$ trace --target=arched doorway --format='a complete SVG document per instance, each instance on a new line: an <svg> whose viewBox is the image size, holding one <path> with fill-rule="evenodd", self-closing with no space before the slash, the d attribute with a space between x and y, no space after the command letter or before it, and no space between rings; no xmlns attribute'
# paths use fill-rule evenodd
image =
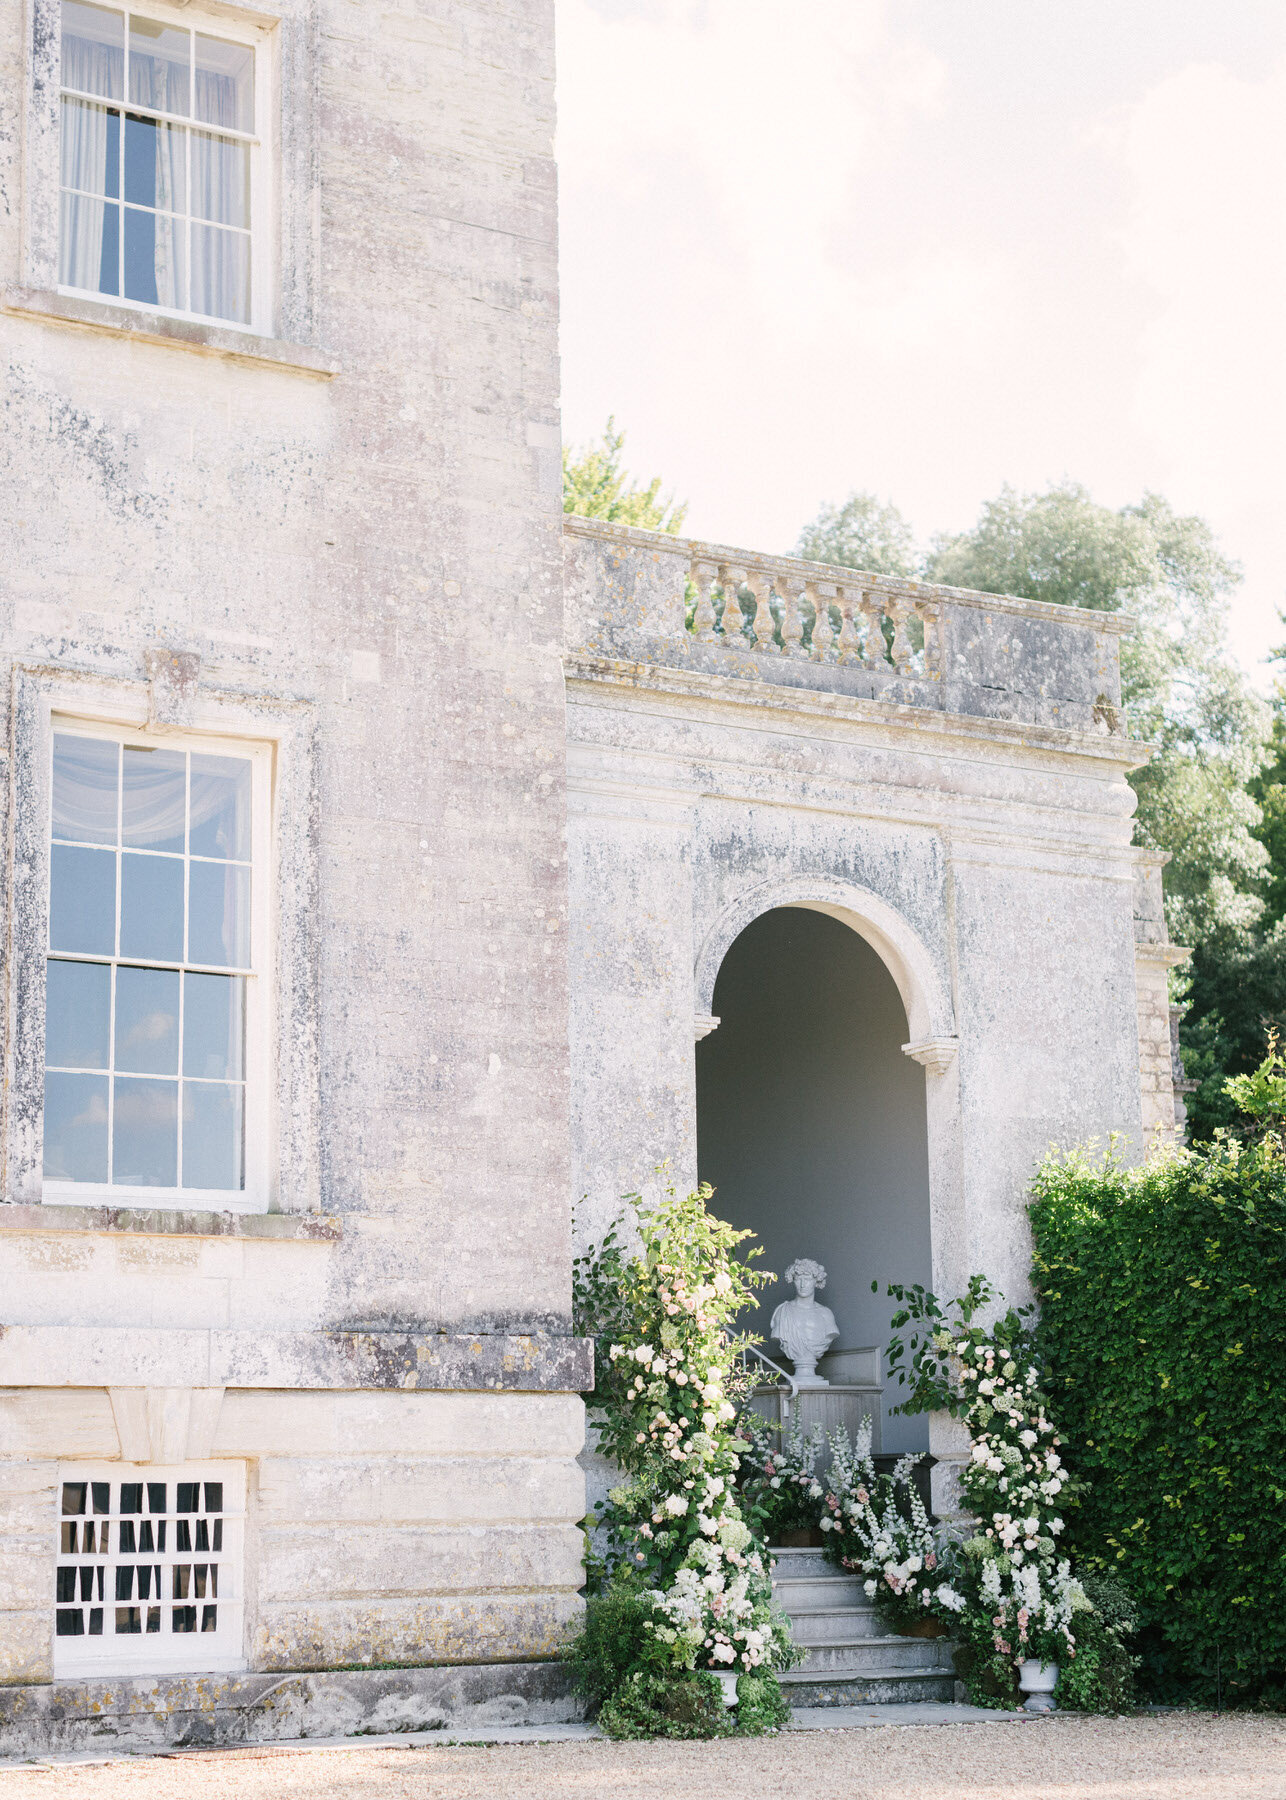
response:
<svg viewBox="0 0 1286 1800"><path fill-rule="evenodd" d="M886 1343L893 1304L882 1293L887 1281L932 1283L932 1259L924 1069L901 1053L908 1038L907 1014L893 976L875 949L842 920L803 907L781 906L759 915L734 939L719 968L712 1010L721 1024L697 1046L696 1078L699 1176L716 1188L718 1215L753 1230L765 1249L764 1266L778 1274L797 1255L818 1258L829 1271L824 1298L841 1330L836 1349ZM885 1390L884 1449L927 1449L928 1420L887 1416L903 1393ZM791 1291L781 1282L766 1291L752 1328L763 1336L768 1354L777 1353L767 1334L771 1311Z"/></svg>

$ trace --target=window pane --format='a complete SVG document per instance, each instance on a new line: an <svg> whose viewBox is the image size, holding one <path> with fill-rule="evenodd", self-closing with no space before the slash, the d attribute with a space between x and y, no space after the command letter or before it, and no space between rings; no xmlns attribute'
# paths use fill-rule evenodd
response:
<svg viewBox="0 0 1286 1800"><path fill-rule="evenodd" d="M54 846L51 855L50 949L86 954L111 955L115 947L115 851Z"/></svg>
<svg viewBox="0 0 1286 1800"><path fill-rule="evenodd" d="M244 978L190 973L184 976L183 1073L187 1076L241 1080L243 1076L244 1014Z"/></svg>
<svg viewBox="0 0 1286 1800"><path fill-rule="evenodd" d="M184 847L186 756L182 751L155 750L126 746L122 755L122 841L125 846L182 854Z"/></svg>
<svg viewBox="0 0 1286 1800"><path fill-rule="evenodd" d="M113 1150L113 1183L119 1185L177 1186L177 1082L118 1077L114 1083Z"/></svg>
<svg viewBox="0 0 1286 1800"><path fill-rule="evenodd" d="M53 776L53 837L88 843L116 844L117 838L117 793L120 746L112 741L58 733L54 739Z"/></svg>
<svg viewBox="0 0 1286 1800"><path fill-rule="evenodd" d="M251 47L198 33L195 37L195 116L207 123L249 132L254 130L253 51Z"/></svg>
<svg viewBox="0 0 1286 1800"><path fill-rule="evenodd" d="M131 101L159 110L187 116L190 110L189 79L190 36L187 30L165 26L131 14L129 96Z"/></svg>
<svg viewBox="0 0 1286 1800"><path fill-rule="evenodd" d="M86 101L64 98L61 103L61 182L63 187L115 198L119 197L120 153L120 113Z"/></svg>
<svg viewBox="0 0 1286 1800"><path fill-rule="evenodd" d="M179 972L173 971L119 967L116 972L115 1068L140 1073L174 1074L178 1072L179 1014Z"/></svg>
<svg viewBox="0 0 1286 1800"><path fill-rule="evenodd" d="M124 296L145 304L177 308L186 308L186 221L168 214L138 211L127 207L124 213Z"/></svg>
<svg viewBox="0 0 1286 1800"><path fill-rule="evenodd" d="M236 141L194 132L192 136L192 213L196 217L248 228L250 221L249 176L250 172L249 146Z"/></svg>
<svg viewBox="0 0 1286 1800"><path fill-rule="evenodd" d="M50 1073L45 1076L44 1121L44 1175L52 1179L106 1182L107 1173L108 1076Z"/></svg>
<svg viewBox="0 0 1286 1800"><path fill-rule="evenodd" d="M249 237L243 234L194 223L192 227L191 263L191 311L208 316L243 323L249 322L249 292L250 286Z"/></svg>
<svg viewBox="0 0 1286 1800"><path fill-rule="evenodd" d="M189 919L188 960L192 963L219 966L245 967L249 966L249 917L250 871L240 865L193 862L189 865Z"/></svg>
<svg viewBox="0 0 1286 1800"><path fill-rule="evenodd" d="M45 1065L58 1068L101 1069L108 1068L110 1039L110 966L103 964L51 961L47 965L46 1044Z"/></svg>
<svg viewBox="0 0 1286 1800"><path fill-rule="evenodd" d="M61 48L62 84L67 87L116 99L123 99L124 39L124 14L76 0L63 0L61 11Z"/></svg>
<svg viewBox="0 0 1286 1800"><path fill-rule="evenodd" d="M122 857L120 955L177 962L183 959L183 890L184 862L180 859L125 852Z"/></svg>
<svg viewBox="0 0 1286 1800"><path fill-rule="evenodd" d="M190 852L195 856L249 860L251 853L250 818L251 790L251 763L245 758L193 754L191 761L191 825Z"/></svg>
<svg viewBox="0 0 1286 1800"><path fill-rule="evenodd" d="M230 1084L207 1082L185 1082L183 1090L183 1186L239 1190L243 1187L242 1146L242 1088Z"/></svg>
<svg viewBox="0 0 1286 1800"><path fill-rule="evenodd" d="M186 131L181 127L127 115L125 123L124 170L124 198L128 202L165 211L186 211L185 165Z"/></svg>
<svg viewBox="0 0 1286 1800"><path fill-rule="evenodd" d="M63 192L60 203L59 285L115 296L119 296L119 253L120 209L117 205Z"/></svg>

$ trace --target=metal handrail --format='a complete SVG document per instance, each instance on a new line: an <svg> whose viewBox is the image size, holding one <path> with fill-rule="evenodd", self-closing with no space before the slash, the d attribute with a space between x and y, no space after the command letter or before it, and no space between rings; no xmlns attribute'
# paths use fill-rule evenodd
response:
<svg viewBox="0 0 1286 1800"><path fill-rule="evenodd" d="M738 1348L742 1370L748 1369L752 1361L770 1371L780 1381L787 1385L788 1393L782 1397L782 1416L783 1420L789 1417L790 1402L799 1394L799 1385L794 1376L785 1370L754 1345L744 1343Z"/></svg>

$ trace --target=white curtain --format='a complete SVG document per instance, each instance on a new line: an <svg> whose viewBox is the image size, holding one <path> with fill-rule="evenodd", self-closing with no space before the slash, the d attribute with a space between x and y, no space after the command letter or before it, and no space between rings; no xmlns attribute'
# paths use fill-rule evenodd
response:
<svg viewBox="0 0 1286 1800"><path fill-rule="evenodd" d="M105 193L108 155L109 115L106 108L65 98L62 103L61 162L63 187L81 190L80 194L64 192L61 198L59 283L93 292L100 289L104 226L104 202L81 196ZM111 281L109 291L116 292L115 281Z"/></svg>
<svg viewBox="0 0 1286 1800"><path fill-rule="evenodd" d="M194 217L192 259L193 310L240 322L248 320L249 238L241 231L219 230L196 220L216 221L224 225L249 225L248 180L248 145L195 131L191 138L193 160L192 203Z"/></svg>

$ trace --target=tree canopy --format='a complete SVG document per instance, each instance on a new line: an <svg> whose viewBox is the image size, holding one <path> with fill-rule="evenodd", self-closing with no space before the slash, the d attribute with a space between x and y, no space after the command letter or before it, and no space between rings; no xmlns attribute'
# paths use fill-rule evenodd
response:
<svg viewBox="0 0 1286 1800"><path fill-rule="evenodd" d="M795 552L801 558L895 576L911 576L917 572L918 561L912 527L895 506L869 493L855 491L839 506L822 504L815 519L801 529Z"/></svg>
<svg viewBox="0 0 1286 1800"><path fill-rule="evenodd" d="M635 483L623 468L624 432L617 431L614 417L608 418L601 440L579 447L563 447L563 512L678 535L688 507L661 493L661 477L656 477L645 487Z"/></svg>

